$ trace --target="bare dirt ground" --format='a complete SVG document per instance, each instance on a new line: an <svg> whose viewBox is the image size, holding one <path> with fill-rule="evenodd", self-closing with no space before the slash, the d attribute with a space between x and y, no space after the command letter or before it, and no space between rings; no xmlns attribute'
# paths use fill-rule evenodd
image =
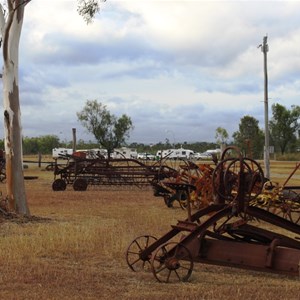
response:
<svg viewBox="0 0 300 300"><path fill-rule="evenodd" d="M150 234L159 237L171 229L171 225L186 218L186 212L178 207L171 209L166 206L161 198L154 197L151 189L112 187L90 187L84 192L74 192L71 187L62 192L54 192L51 188L53 177L52 173L29 167L25 175L39 176L37 180L26 180L27 195L31 213L34 217L30 220L24 219L2 219L0 223L0 263L1 267L0 278L0 299L151 299L281 299L300 300L300 279L276 274L251 271L211 265L196 264L189 282L170 284L158 283L151 272L136 273L130 270L126 263L125 254L128 246L133 239L140 235ZM0 189L4 193L4 185Z"/></svg>

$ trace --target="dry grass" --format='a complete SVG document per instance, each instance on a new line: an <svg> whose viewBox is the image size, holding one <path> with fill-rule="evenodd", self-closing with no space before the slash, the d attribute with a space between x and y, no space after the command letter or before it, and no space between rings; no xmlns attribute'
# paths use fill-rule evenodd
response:
<svg viewBox="0 0 300 300"><path fill-rule="evenodd" d="M30 166L25 175L39 176L37 180L26 181L27 191L31 214L39 217L30 222L12 220L8 221L4 220L0 225L0 263L1 267L0 278L1 285L0 299L142 299L300 299L300 280L279 275L222 267L196 264L190 282L173 284L158 284L151 273L134 273L128 268L125 258L126 249L130 242L139 235L150 234L159 237L170 230L170 226L185 218L187 213L178 208L170 209L165 206L162 199L153 197L152 189L141 190L136 188L90 188L85 192L75 192L70 188L63 192L52 192L51 187L53 178L52 174Z"/></svg>

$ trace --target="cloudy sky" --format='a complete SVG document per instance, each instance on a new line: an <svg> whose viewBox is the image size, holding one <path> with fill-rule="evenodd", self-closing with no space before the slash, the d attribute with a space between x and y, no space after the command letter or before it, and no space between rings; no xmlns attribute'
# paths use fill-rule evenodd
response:
<svg viewBox="0 0 300 300"><path fill-rule="evenodd" d="M247 114L259 120L260 127L264 129L264 88L263 55L258 45L262 43L264 35L268 35L269 114L271 118L271 104L278 103L288 108L294 104L299 105L300 93L300 1L269 1L133 0L128 1L108 0L102 4L102 10L92 24L87 25L78 14L76 0L32 0L26 7L20 47L20 83L23 135L28 137L52 134L68 140L72 140L72 128L77 128L77 138L88 140L93 139L78 122L76 113L83 108L86 100L96 99L107 107L116 117L124 113L131 116L134 126L129 142L157 143L167 138L172 142L215 141L215 129L220 126L226 129L231 137L233 132L238 130L240 119Z"/></svg>

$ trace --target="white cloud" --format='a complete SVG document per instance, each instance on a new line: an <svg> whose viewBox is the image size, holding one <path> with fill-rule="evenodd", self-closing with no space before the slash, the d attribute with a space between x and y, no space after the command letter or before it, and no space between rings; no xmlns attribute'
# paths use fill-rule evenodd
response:
<svg viewBox="0 0 300 300"><path fill-rule="evenodd" d="M79 138L91 138L77 121L76 112L83 108L86 99L97 99L105 104L115 114L127 113L133 120L135 128L131 135L131 141L155 143L166 139L166 130L174 132L175 141L214 141L215 129L219 126L226 128L230 134L237 130L241 118L248 113L258 119L263 128L263 55L258 47L267 33L270 50L268 54L269 90L270 104L277 102L288 107L299 103L300 37L299 1L205 1L141 0L124 1L110 0L102 4L102 10L92 24L87 26L77 11L76 0L54 0L50 1L34 0L27 5L20 49L20 85L24 135L36 136L48 133L71 139L71 127L77 127Z"/></svg>

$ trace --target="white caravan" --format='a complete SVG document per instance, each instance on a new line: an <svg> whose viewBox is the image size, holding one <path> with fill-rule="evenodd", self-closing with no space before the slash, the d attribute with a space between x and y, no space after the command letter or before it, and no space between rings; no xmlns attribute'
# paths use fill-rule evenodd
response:
<svg viewBox="0 0 300 300"><path fill-rule="evenodd" d="M157 156L157 159L163 158L170 159L189 159L193 158L194 152L194 151L187 149L179 148L181 149L166 149L168 150L157 151L156 158Z"/></svg>
<svg viewBox="0 0 300 300"><path fill-rule="evenodd" d="M56 148L52 149L52 157L55 159L59 158L63 158L67 156L68 155L72 155L73 153L73 149L67 148Z"/></svg>
<svg viewBox="0 0 300 300"><path fill-rule="evenodd" d="M222 150L221 152L221 149L215 149L211 150L206 150L206 152L210 154L214 154L218 155L221 154Z"/></svg>
<svg viewBox="0 0 300 300"><path fill-rule="evenodd" d="M137 149L135 149L124 147L118 149L114 149L114 151L112 155L112 158L129 158L136 159L138 154L136 150Z"/></svg>

